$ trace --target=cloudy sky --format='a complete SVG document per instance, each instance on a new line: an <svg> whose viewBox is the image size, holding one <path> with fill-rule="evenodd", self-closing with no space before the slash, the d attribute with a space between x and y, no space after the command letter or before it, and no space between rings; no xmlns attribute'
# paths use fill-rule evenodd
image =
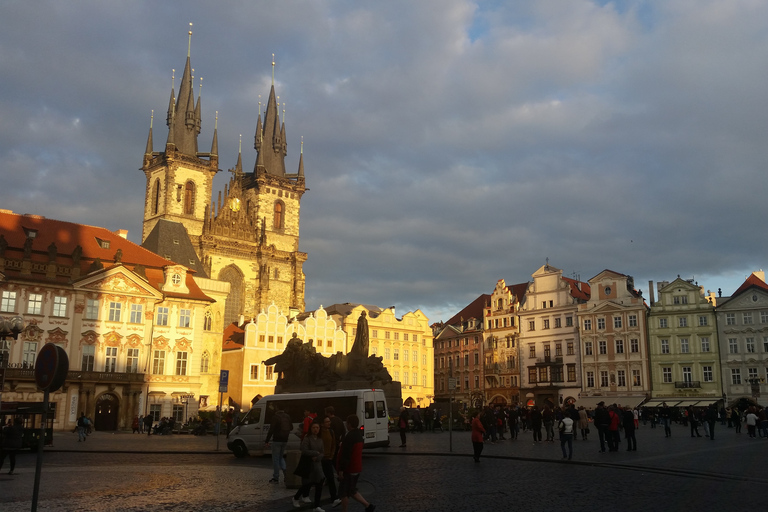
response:
<svg viewBox="0 0 768 512"><path fill-rule="evenodd" d="M634 276L636 284L648 298L648 280L694 279L706 288L729 296L750 272L766 266L766 169L768 150L768 3L760 0L556 1L248 1L204 2L45 1L2 1L0 8L0 208L129 231L129 239L140 244L145 179L140 167L153 108L156 150L166 142L165 115L174 67L178 81L186 57L188 23L194 22L191 55L197 83L203 77L201 151L209 147L217 110L221 169L214 188L221 190L235 161L242 133L244 167L252 169L256 154L252 147L259 100L268 97L274 52L276 89L285 104L289 171L297 168L302 135L308 191L302 200L301 250L306 251L307 309L342 301L397 307L398 315L419 307L432 321L445 320L504 277L508 284L524 282L546 261L585 281L606 268Z"/></svg>

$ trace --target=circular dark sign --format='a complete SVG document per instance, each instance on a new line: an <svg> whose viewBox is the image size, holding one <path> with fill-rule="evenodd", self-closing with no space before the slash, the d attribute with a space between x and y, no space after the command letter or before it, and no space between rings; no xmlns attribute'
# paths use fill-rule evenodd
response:
<svg viewBox="0 0 768 512"><path fill-rule="evenodd" d="M68 357L64 349L52 343L47 343L38 354L35 366L35 379L39 388L51 392L58 390L64 384L69 368L69 364Z"/></svg>

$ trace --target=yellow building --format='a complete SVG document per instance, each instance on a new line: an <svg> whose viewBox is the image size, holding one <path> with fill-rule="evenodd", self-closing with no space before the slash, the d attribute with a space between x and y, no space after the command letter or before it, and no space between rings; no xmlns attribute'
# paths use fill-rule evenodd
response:
<svg viewBox="0 0 768 512"><path fill-rule="evenodd" d="M304 342L310 342L320 354L327 357L338 352L346 352L346 335L322 307L314 312L304 317L302 321L290 320L286 314L273 304L250 321L239 326L230 325L225 333L225 342L223 348L221 365L222 369L229 370L228 392L224 394L224 404L230 403L230 399L246 410L253 401L265 395L274 393L277 380L273 365L265 365L264 361L284 352L287 342L295 335Z"/></svg>
<svg viewBox="0 0 768 512"><path fill-rule="evenodd" d="M394 308L383 309L373 306L346 303L329 306L325 309L346 334L346 346L343 353L348 353L355 339L358 319L363 311L367 313L369 329L369 354L383 357L383 364L394 380L401 383L403 403L408 407L428 406L434 396L434 367L433 334L426 316L419 310L407 313L400 318L396 318Z"/></svg>
<svg viewBox="0 0 768 512"><path fill-rule="evenodd" d="M5 376L4 401L42 401L32 372L39 349L48 342L61 346L68 354L70 369L63 388L50 396L56 408L54 429L71 430L81 412L92 418L97 431L130 428L134 416L151 414L156 421L163 417L172 417L179 421L197 414L198 408L208 406L212 393L211 381L217 378L224 301L229 285L197 277L185 267L163 258L127 240L125 230L115 233L103 228L59 221L33 215L17 215L7 210L0 210L0 316L24 316L26 326L17 339L0 340L0 352L4 352L10 364Z"/></svg>

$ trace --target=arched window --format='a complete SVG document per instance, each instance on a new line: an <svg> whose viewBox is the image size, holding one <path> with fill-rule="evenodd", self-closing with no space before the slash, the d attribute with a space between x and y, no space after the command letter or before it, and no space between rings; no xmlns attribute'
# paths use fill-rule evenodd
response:
<svg viewBox="0 0 768 512"><path fill-rule="evenodd" d="M209 369L210 355L209 357L208 351L204 352L201 358L201 363L200 372L203 373L208 373Z"/></svg>
<svg viewBox="0 0 768 512"><path fill-rule="evenodd" d="M212 315L210 311L206 311L205 313L204 320L204 331L211 331L212 329Z"/></svg>
<svg viewBox="0 0 768 512"><path fill-rule="evenodd" d="M224 325L227 326L239 320L239 316L244 313L243 308L244 296L243 298L244 288L244 278L243 274L237 266L233 265L229 265L220 271L217 279L230 283L230 292L226 301L224 316Z"/></svg>
<svg viewBox="0 0 768 512"><path fill-rule="evenodd" d="M274 220L273 227L278 230L283 229L283 223L284 219L283 218L284 206L282 202L276 201L274 208Z"/></svg>
<svg viewBox="0 0 768 512"><path fill-rule="evenodd" d="M160 196L160 180L156 179L153 189L152 196L152 214L157 214L159 210Z"/></svg>
<svg viewBox="0 0 768 512"><path fill-rule="evenodd" d="M188 215L194 214L194 198L195 186L192 181L187 181L185 186L184 207L184 213Z"/></svg>

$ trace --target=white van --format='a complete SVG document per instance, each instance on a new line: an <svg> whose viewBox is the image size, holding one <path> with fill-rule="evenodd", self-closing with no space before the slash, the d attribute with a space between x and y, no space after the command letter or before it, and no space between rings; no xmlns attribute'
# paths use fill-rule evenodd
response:
<svg viewBox="0 0 768 512"><path fill-rule="evenodd" d="M230 433L226 446L238 457L268 453L269 449L265 449L265 441L274 413L281 409L290 416L294 427L286 449L298 449L305 410L309 410L322 419L326 406L334 406L335 415L343 420L351 414L356 414L360 419L360 427L364 432L364 448L385 447L389 446L388 422L388 413L384 392L380 388L302 393L290 393L266 396L257 402Z"/></svg>

